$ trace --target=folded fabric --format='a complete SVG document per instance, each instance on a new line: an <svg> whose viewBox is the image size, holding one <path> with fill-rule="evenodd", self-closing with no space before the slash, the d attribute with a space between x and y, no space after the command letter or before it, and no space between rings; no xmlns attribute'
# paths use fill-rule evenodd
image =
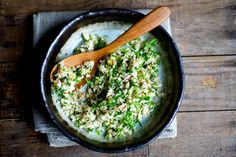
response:
<svg viewBox="0 0 236 157"><path fill-rule="evenodd" d="M74 11L72 12L41 12L33 15L33 48L35 51L38 47L38 45L42 39L42 37L46 35L46 33L53 29L59 27L57 26L61 26L80 13L82 12ZM33 111L33 116L35 127L35 131L37 131L41 133L47 134L48 141L50 146L55 147L62 147L74 145L78 144L74 142L69 139L60 132L52 121L45 113L41 107L41 109L37 108L33 103L32 107ZM175 118L168 128L167 128L159 138L173 138L177 136L177 127L176 118ZM171 32L170 21L168 18L162 25L165 30L171 35ZM150 10L146 9L142 9L140 10L136 10L142 13L147 14Z"/></svg>

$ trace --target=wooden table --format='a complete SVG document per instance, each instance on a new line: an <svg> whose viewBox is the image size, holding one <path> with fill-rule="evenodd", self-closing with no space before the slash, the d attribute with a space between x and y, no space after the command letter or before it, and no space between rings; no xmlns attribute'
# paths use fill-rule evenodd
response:
<svg viewBox="0 0 236 157"><path fill-rule="evenodd" d="M164 1L144 0L112 0L108 1L96 0L43 0L39 1L29 0L22 1L18 0L0 0L0 96L0 102L1 106L0 115L0 156L71 156L160 156L169 157L178 156L198 156L202 157L219 156L236 156L236 0L168 0ZM32 62L30 62L32 54L31 48L32 42L32 21L31 14L42 11L84 10L108 7L120 7L133 9L148 8L153 8L159 5L166 5L172 10L171 21L173 35L180 49L184 64L186 82L184 99L181 108L177 115L178 127L178 137L174 139L166 139L156 140L143 148L132 152L117 154L110 154L98 153L87 149L81 146L75 146L63 148L55 148L49 147L45 138L43 135L35 132L31 112L31 105L34 100L30 97L29 85L30 79L27 77L30 75L27 70Z"/></svg>

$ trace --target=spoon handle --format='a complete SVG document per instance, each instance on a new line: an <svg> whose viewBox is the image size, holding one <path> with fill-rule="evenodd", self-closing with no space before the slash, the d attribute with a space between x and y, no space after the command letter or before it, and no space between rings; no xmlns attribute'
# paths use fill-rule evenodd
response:
<svg viewBox="0 0 236 157"><path fill-rule="evenodd" d="M106 50L101 52L103 52L105 56L111 53L118 48L128 42L150 31L161 24L163 22L170 16L170 12L169 8L165 7L161 7L157 8L152 11L138 22L120 36L114 41L103 49L108 49Z"/></svg>

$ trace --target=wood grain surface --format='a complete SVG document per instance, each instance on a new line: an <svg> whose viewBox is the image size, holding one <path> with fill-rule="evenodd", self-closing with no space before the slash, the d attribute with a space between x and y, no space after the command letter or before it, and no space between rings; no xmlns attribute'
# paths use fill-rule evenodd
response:
<svg viewBox="0 0 236 157"><path fill-rule="evenodd" d="M119 0L113 0L105 1L99 0L95 1L91 0L71 0L63 1L45 0L41 1L31 0L22 1L12 0L1 0L0 27L1 27L0 44L0 51L4 51L6 53L0 53L0 61L4 62L13 61L18 61L24 58L23 53L24 49L32 45L26 39L26 35L31 34L30 29L30 16L34 13L41 11L52 11L75 10L84 10L108 7L119 7L132 9L137 8L153 8L157 6L164 5L170 7L172 13L171 16L171 23L173 31L173 35L176 40L181 52L182 56L196 55L194 56L206 55L236 54L236 38L236 27L235 20L236 4L235 0L202 0L198 1L192 0L174 0L158 1L148 0L144 1L140 0L131 0L127 1Z"/></svg>
<svg viewBox="0 0 236 157"><path fill-rule="evenodd" d="M163 1L151 0L111 0L107 1L97 0L43 0L39 1L33 0L27 0L23 1L15 0L0 0L0 156L76 156L162 156L166 157L183 156L199 156L203 157L218 156L236 156L236 0L167 0ZM167 6L172 10L171 19L172 33L179 47L183 60L186 80L184 100L177 116L178 130L178 136L174 139L165 139L155 140L150 144L145 147L132 152L111 154L99 153L89 150L81 146L75 146L63 148L55 148L49 147L45 136L34 131L31 112L31 105L32 101L38 101L32 97L31 86L32 80L28 76L28 71L32 66L32 23L32 14L41 11L66 11L85 10L109 7L118 7L131 9L150 8L154 8L162 5Z"/></svg>
<svg viewBox="0 0 236 157"><path fill-rule="evenodd" d="M14 154L16 156L55 156L59 157L68 156L72 157L75 156L94 156L92 155L101 156L158 156L171 157L194 156L208 157L223 156L235 156L236 146L236 111L228 111L222 112L216 111L214 112L200 112L182 113L178 113L177 117L178 125L178 137L174 139L164 139L154 140L152 143L145 147L132 152L109 154L95 152L81 146L74 146L63 148L55 148L49 147L45 141L43 136L33 131L33 125L20 119L7 119L1 120L0 127L1 135L0 139L1 149L1 155L6 156Z"/></svg>

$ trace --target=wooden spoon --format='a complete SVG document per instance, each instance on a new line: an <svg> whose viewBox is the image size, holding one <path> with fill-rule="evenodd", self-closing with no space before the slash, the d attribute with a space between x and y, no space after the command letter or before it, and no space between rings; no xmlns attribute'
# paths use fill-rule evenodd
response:
<svg viewBox="0 0 236 157"><path fill-rule="evenodd" d="M161 7L157 8L152 11L138 22L121 35L114 41L110 44L103 48L99 50L90 52L82 53L71 56L61 61L62 64L68 67L72 67L78 65L79 65L87 61L93 60L94 62L94 66L91 72L90 76L92 77L95 73L100 59L101 59L105 56L108 55L113 52L121 46L134 39L150 31L161 24L164 21L170 16L170 12L169 8L165 7ZM53 75L56 69L57 69L57 65L55 65L50 74L50 80L53 81ZM83 86L86 82L85 78L82 81L78 83L79 87Z"/></svg>

